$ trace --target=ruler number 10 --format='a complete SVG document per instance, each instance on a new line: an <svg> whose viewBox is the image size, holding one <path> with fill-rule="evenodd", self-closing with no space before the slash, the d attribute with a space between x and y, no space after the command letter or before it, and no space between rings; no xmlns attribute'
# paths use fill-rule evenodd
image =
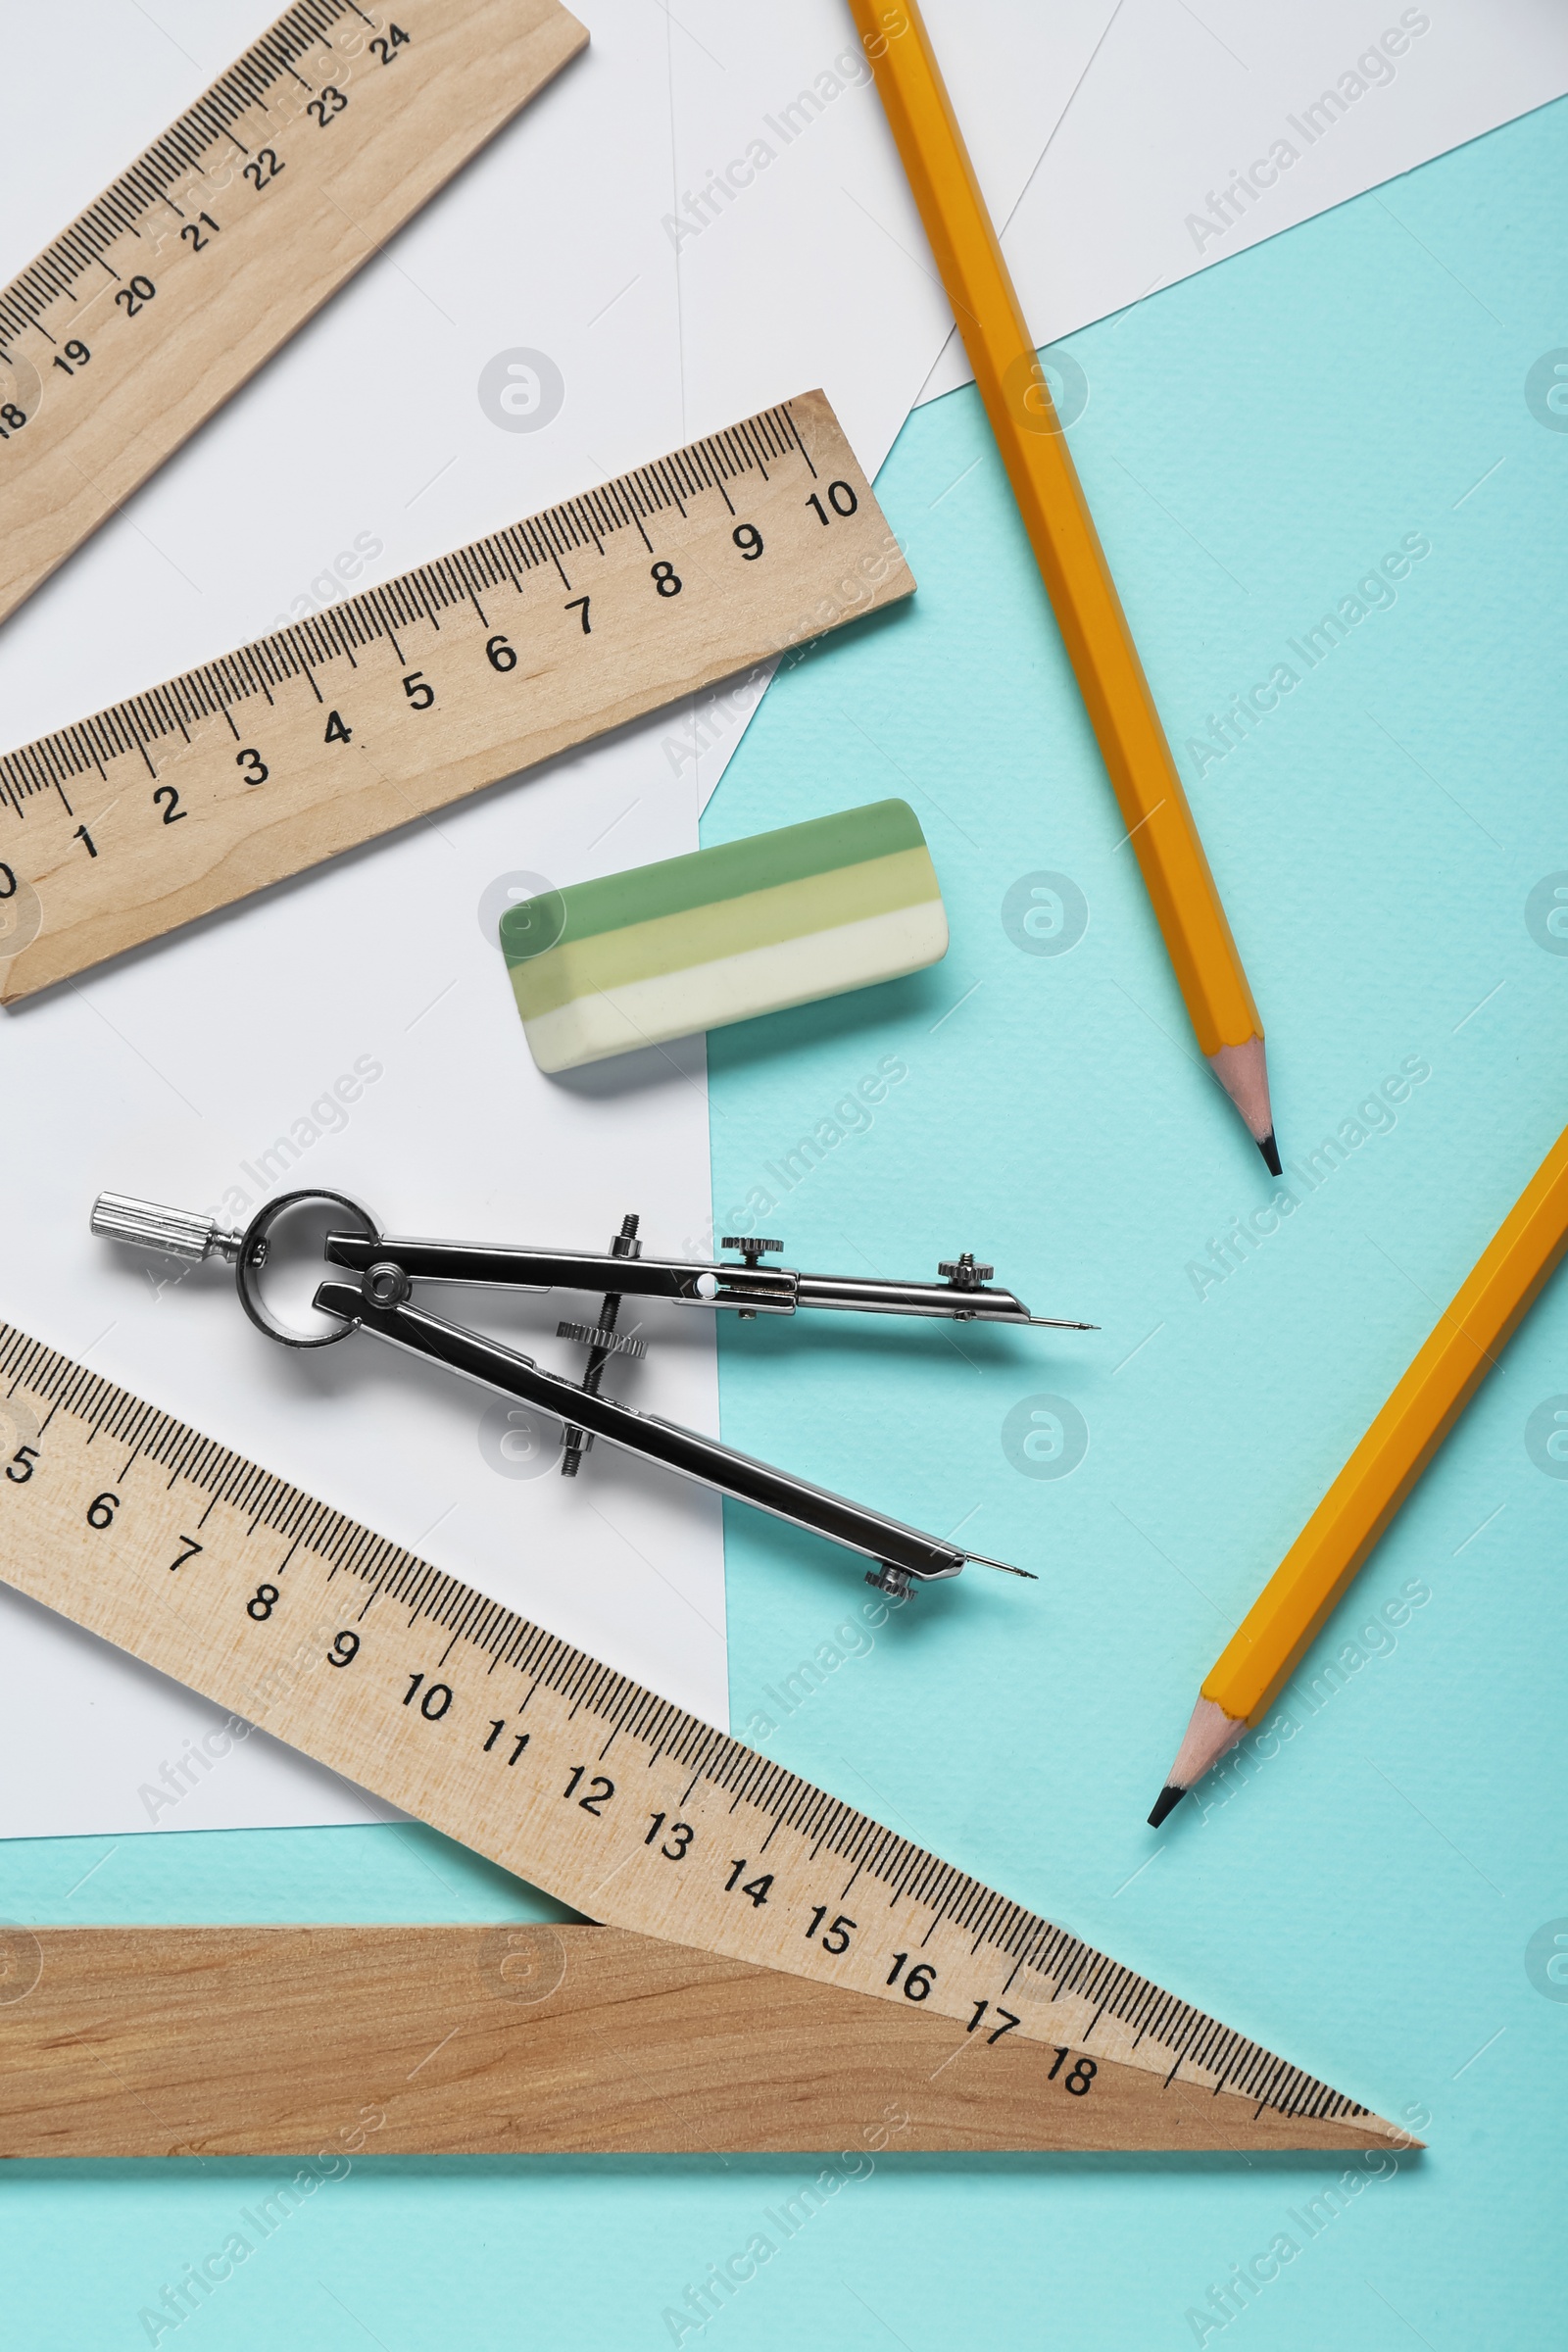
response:
<svg viewBox="0 0 1568 2352"><path fill-rule="evenodd" d="M858 497L852 486L843 480L835 480L827 486L827 500L833 514L844 519L858 512ZM827 526L830 516L818 496L812 492L805 503L815 512L821 525Z"/></svg>
<svg viewBox="0 0 1568 2352"><path fill-rule="evenodd" d="M453 1695L452 1689L441 1682L429 1684L419 1700L419 1711L426 1721L439 1721L451 1706ZM409 1688L402 1703L406 1708L410 1705L425 1681L423 1672L415 1672L411 1678Z"/></svg>

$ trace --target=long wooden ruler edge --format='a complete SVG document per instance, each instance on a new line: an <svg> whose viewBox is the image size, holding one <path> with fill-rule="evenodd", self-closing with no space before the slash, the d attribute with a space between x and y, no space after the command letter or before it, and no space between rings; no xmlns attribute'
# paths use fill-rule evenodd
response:
<svg viewBox="0 0 1568 2352"><path fill-rule="evenodd" d="M24 801L102 766L102 758L144 752L181 732L183 721L211 718L379 640L394 640L398 631L467 603L477 590L493 588L537 570L562 569L563 560L647 521L793 450L812 466L791 412L803 402L827 402L815 391L775 405L527 515L383 581L0 755L0 799L22 816ZM771 650L781 652L801 640L791 636Z"/></svg>
<svg viewBox="0 0 1568 2352"><path fill-rule="evenodd" d="M323 40L327 27L352 15L372 24L351 0L294 0L266 30L0 290L0 362L12 364L5 343L31 329L62 290L83 275L124 234L128 225L153 208L256 105L258 96L291 74L295 62Z"/></svg>
<svg viewBox="0 0 1568 2352"><path fill-rule="evenodd" d="M384 647L406 679L414 676L399 641L421 622L439 633L443 613L491 627L478 598L552 572L574 595L566 564L605 559L640 539L651 556L650 527L661 514L705 533L691 510L716 494L726 527L736 514L729 488L746 479L775 485L781 464L796 465L829 496L805 501L839 529L792 556L716 633L704 622L701 655L672 647L667 658L643 621L644 679L612 705L592 681L568 690L569 715L540 740L527 706L506 723L523 732L476 751L466 744L464 708L455 709L444 754L420 755L419 783L397 782L381 813L366 812L346 776L351 805L341 817L318 771L304 780L305 799L285 817L245 798L238 822L272 858L266 871L234 873L202 865L188 888L161 871L155 888L111 891L104 917L114 935L79 944L97 918L84 913L50 935L22 839L0 865L0 888L13 920L30 893L33 918L0 948L0 1001L10 1003L241 897L692 691L706 688L914 592L913 578L823 391L811 390L664 454L308 616L0 756L0 804L20 824L45 798L54 830L77 813L65 789L80 777L107 785L114 760L138 760L156 799L169 796L170 762L192 758L193 730L220 720L239 743L232 711L303 684L322 710L329 666ZM102 889L95 844L81 864L37 878L45 891ZM162 858L200 857L200 832L153 826ZM492 688L506 676L499 654L484 674ZM824 482L817 461L854 478Z"/></svg>
<svg viewBox="0 0 1568 2352"><path fill-rule="evenodd" d="M354 0L294 0L292 4L0 291L0 366L15 371L18 355L7 347L35 332L58 344L41 319L63 294L74 302L76 282L97 267L118 277L105 258L159 204L172 204L172 191L187 186L191 173L207 176L203 158L224 142L248 155L232 128L288 79L311 91L294 68L319 43L335 58L328 31L353 18L373 37L381 28ZM47 561L23 580L15 594L0 595L0 620L7 616L270 357L380 248L376 238L290 314L237 373L230 364L210 400L196 405L177 429L161 435L145 426L122 443L122 469L101 513L78 528L64 527ZM511 106L470 135L460 136L443 171L409 201L396 225L406 221L588 43L588 30L557 0L541 0L539 22L529 29L531 75ZM202 239L200 217L194 229L181 231ZM127 460L132 444L140 444L136 461ZM339 65L344 78L351 70L346 57ZM557 36L540 44L547 27Z"/></svg>
<svg viewBox="0 0 1568 2352"><path fill-rule="evenodd" d="M508 1920L449 1924L0 1927L0 2159L308 2153L337 2145L344 2116L372 2116L379 2153L878 2152L1196 2152L1316 2153L1338 2167L1348 2152L1342 2128L1270 2116L1261 2125L1237 2103L1182 2083L1151 2100L1132 2068L1101 2069L1093 2098L1061 2093L1061 2053L1046 2042L1007 2037L981 2064L958 2065L968 2040L957 2020L614 1928ZM1389 2143L1373 2138L1361 2160L1384 2176Z"/></svg>
<svg viewBox="0 0 1568 2352"><path fill-rule="evenodd" d="M166 1642L126 1640L122 1620L136 1599L103 1575L101 1549L80 1593L61 1595L67 1537L59 1530L53 1573L36 1541L19 1561L6 1541L31 1492L43 1440L58 1413L129 1450L116 1481L88 1505L88 1526L120 1527L121 1489L138 1461L169 1471L166 1494L182 1483L209 1497L201 1526L222 1502L247 1523L244 1542L262 1526L288 1544L285 1566L308 1557L371 1589L360 1621L382 1595L451 1633L442 1663L459 1644L533 1678L519 1716L542 1687L609 1729L600 1757L622 1736L690 1771L683 1808L701 1785L772 1819L768 1839L786 1826L854 1866L850 1885L864 1876L931 1917L924 1943L944 1925L1012 1965L1004 1993L1022 1978L1043 2010L1070 2004L1032 2037L1062 2035L1077 2049L1101 2032L1095 2054L1171 2083L1179 2076L1265 2110L1406 2142L1410 2134L1106 1955L546 1630L16 1327L0 1321L0 1378L14 1423L18 1391L47 1406L17 1480L0 1490L0 1578L157 1667L605 1923L832 1984L835 1972L816 1944L781 1952L763 1941L758 1903L719 1933L671 1912L653 1927L628 1899L624 1861L606 1878L570 1882L532 1846L519 1852L498 1827L452 1815L434 1786L437 1767L399 1768L383 1736L380 1756L366 1758L373 1735L346 1743L313 1725L314 1740L279 1725L323 1650L276 1662L251 1684L220 1689L188 1668L188 1622L175 1604L181 1634ZM263 1627L275 1608L278 1588L262 1577L250 1614ZM938 1990L934 2011L961 2019L968 1999ZM1027 2034L1039 2017L1004 2012L999 1996L994 2009ZM1074 2008L1094 2011L1087 2033L1069 2029ZM548 1838L543 1811L526 1825L533 1838ZM897 2001L878 1980L852 1985ZM436 1716L450 1709L453 1689L443 1681Z"/></svg>

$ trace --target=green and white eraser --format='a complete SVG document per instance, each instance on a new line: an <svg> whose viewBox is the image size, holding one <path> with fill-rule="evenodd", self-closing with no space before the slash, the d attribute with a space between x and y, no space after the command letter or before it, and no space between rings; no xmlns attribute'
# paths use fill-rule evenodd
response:
<svg viewBox="0 0 1568 2352"><path fill-rule="evenodd" d="M538 896L510 907L501 917L500 938L530 1052L547 1074L909 974L942 958L950 941L940 887L917 818L907 803L895 798Z"/></svg>

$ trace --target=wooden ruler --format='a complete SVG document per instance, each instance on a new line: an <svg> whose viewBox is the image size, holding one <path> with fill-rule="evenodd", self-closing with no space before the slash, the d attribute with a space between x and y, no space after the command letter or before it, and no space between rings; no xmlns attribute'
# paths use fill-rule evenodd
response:
<svg viewBox="0 0 1568 2352"><path fill-rule="evenodd" d="M352 0L299 0L0 295L0 619L10 612L587 42L586 29L553 0L400 0L368 13Z"/></svg>
<svg viewBox="0 0 1568 2352"><path fill-rule="evenodd" d="M825 397L817 391L762 413L0 759L0 1002L12 1002L64 977L913 591L914 583Z"/></svg>
<svg viewBox="0 0 1568 2352"><path fill-rule="evenodd" d="M882 2000L900 2015L942 2021L968 2096L987 2100L1013 2039L1044 2045L1035 2146L1373 2146L1406 2136L1308 2074L593 1658L63 1355L0 1323L0 1395L9 1423L0 1490L0 1578L609 1926Z"/></svg>
<svg viewBox="0 0 1568 2352"><path fill-rule="evenodd" d="M375 2153L840 2151L863 2172L884 2152L1151 2145L1149 2078L1127 2065L1070 2074L1081 2052L1010 2033L992 2048L950 2017L617 1929L514 1925L0 1929L0 2157ZM1261 2151L1311 2144L1348 2153L1358 2140L1342 2127L1250 2111L1181 2080L1157 2095L1159 2145Z"/></svg>

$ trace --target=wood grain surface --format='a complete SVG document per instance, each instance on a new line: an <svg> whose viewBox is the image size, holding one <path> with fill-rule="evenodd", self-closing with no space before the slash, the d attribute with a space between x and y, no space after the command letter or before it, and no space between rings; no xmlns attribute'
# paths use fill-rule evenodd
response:
<svg viewBox="0 0 1568 2352"><path fill-rule="evenodd" d="M1012 2036L987 2051L951 2019L900 2012L881 2000L618 1930L532 1925L0 1929L0 2157L291 2154L341 2169L362 2153L830 2151L868 2166L877 2153L923 2150L1387 2148L1384 2130L1265 2114L1179 2082L1160 2092L1140 2070L1100 2060L1084 2091L1080 2054Z"/></svg>
<svg viewBox="0 0 1568 2352"><path fill-rule="evenodd" d="M63 1355L0 1324L0 1578L497 1862L589 1919L710 1957L776 1973L775 2014L808 1996L785 1980L809 1980L853 2014L881 2007L895 2023L867 2026L873 2037L910 2022L987 2096L990 2074L1038 2085L1090 2116L1051 2129L1122 2132L1121 2145L1168 2146L1172 2114L1207 2114L1205 2144L1320 2145L1325 2125L1348 2147L1402 2136L1329 2083L625 1676ZM1095 2123L1102 2105L1121 2111L1115 2126Z"/></svg>
<svg viewBox="0 0 1568 2352"><path fill-rule="evenodd" d="M320 613L0 757L0 1001L13 1001L671 702L704 689L913 591L914 581L825 397L819 390L784 403L339 603Z"/></svg>
<svg viewBox="0 0 1568 2352"><path fill-rule="evenodd" d="M0 295L0 619L14 610L588 41L586 29L554 0L397 0L398 43L391 42L391 11L365 12L345 0L299 0Z"/></svg>

